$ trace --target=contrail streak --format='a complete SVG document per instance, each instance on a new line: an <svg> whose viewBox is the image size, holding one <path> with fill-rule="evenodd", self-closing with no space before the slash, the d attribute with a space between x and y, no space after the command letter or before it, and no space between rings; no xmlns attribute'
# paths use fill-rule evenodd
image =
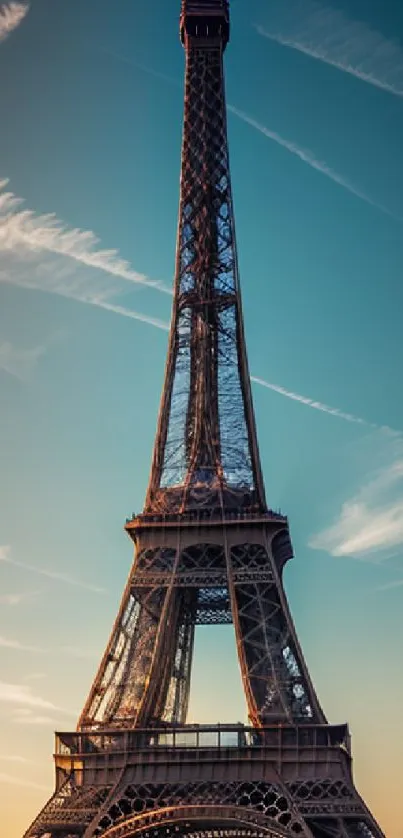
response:
<svg viewBox="0 0 403 838"><path fill-rule="evenodd" d="M370 427L377 427L377 426L355 415L341 411L339 408L335 408L302 395L295 393L284 388L257 377L251 375L251 381L265 388L278 393L290 399L310 407L314 409L339 418L349 422Z"/></svg>
<svg viewBox="0 0 403 838"><path fill-rule="evenodd" d="M388 583L387 583L375 589L377 593L378 592L390 590L398 588L403 587L403 579L401 579Z"/></svg>
<svg viewBox="0 0 403 838"><path fill-rule="evenodd" d="M17 640L6 638L0 635L0 648L5 648L16 651L25 651L27 652L44 654L47 653L45 649L34 646L24 644Z"/></svg>
<svg viewBox="0 0 403 838"><path fill-rule="evenodd" d="M367 194L358 189L343 176L332 169L325 163L317 159L310 151L303 149L293 142L286 139L259 122L243 111L231 105L228 105L228 110L240 119L252 127L265 136L293 154L313 168L329 178L334 182L344 188L352 194L388 216L396 220L400 220L387 208L371 199Z"/></svg>
<svg viewBox="0 0 403 838"><path fill-rule="evenodd" d="M46 353L46 346L40 346L30 349L18 349L6 340L0 343L0 370L4 371L22 381L25 381L34 368L41 357Z"/></svg>
<svg viewBox="0 0 403 838"><path fill-rule="evenodd" d="M92 47L106 55L117 60L119 62L138 69L155 78L163 81L178 89L183 86L177 79L163 72L157 70L133 59L113 51L108 48L102 47L98 47L91 43Z"/></svg>
<svg viewBox="0 0 403 838"><path fill-rule="evenodd" d="M36 281L33 277L26 279L17 273L7 272L0 272L0 281L17 287L53 294L67 299L88 305L148 324L164 331L169 331L169 325L158 318L142 313L130 308L115 304L106 302L96 289L94 293L90 290L86 290L84 281L84 288L81 292L80 288L70 287L59 282ZM52 278L52 280L57 280L57 269ZM110 289L109 293L113 293L114 289Z"/></svg>
<svg viewBox="0 0 403 838"><path fill-rule="evenodd" d="M105 593L104 589L87 583L63 573L36 567L13 559L9 556L7 548L1 547L0 550L0 561L44 577L55 580L96 593Z"/></svg>
<svg viewBox="0 0 403 838"><path fill-rule="evenodd" d="M15 253L21 257L28 252L35 254L46 252L70 259L89 268L95 269L131 283L152 288L170 295L172 290L160 282L154 281L132 269L128 261L120 257L116 250L101 250L96 248L100 241L93 232L65 226L54 214L39 215L32 211L20 209L23 200L12 193L3 191L9 182L4 178L0 183L0 252Z"/></svg>
<svg viewBox="0 0 403 838"><path fill-rule="evenodd" d="M133 319L138 320L142 322L164 331L169 331L170 327L168 323L157 318L140 313L128 308L118 305L111 304L106 302L95 299L80 299L77 297L76 299L82 302L86 302L90 304L111 312Z"/></svg>
<svg viewBox="0 0 403 838"><path fill-rule="evenodd" d="M227 110L239 119L288 151L316 170L323 174L358 198L395 220L401 220L387 208L372 199L364 192L356 187L343 176L335 171L324 162L317 159L311 151L302 148L292 141L288 140L258 121L248 114L232 104L227 104ZM104 48L100 48L102 52L122 63L132 66L146 73L175 87L180 87L179 82L174 78L143 64Z"/></svg>
<svg viewBox="0 0 403 838"><path fill-rule="evenodd" d="M315 48L298 40L294 40L283 35L268 31L259 25L256 25L256 31L262 36L269 40L302 53L314 59L318 60L357 78L382 90L401 97L403 96L403 90L376 77L373 73L365 72L341 61L331 57L326 53L325 49L319 46Z"/></svg>
<svg viewBox="0 0 403 838"><path fill-rule="evenodd" d="M123 281L122 288L144 286L171 296L173 291L161 282L153 281L133 269L129 262L119 257L117 251L97 249L98 240L93 232L66 227L54 214L41 215L19 209L24 200L5 190L8 180L0 180L0 252L3 256L3 266L0 272L0 281L18 287L50 293L116 313L154 326L165 331L168 326L161 320L113 302L113 297L120 293L115 280ZM72 270L78 266L87 270L83 275L78 275ZM112 283L105 277L114 277Z"/></svg>
<svg viewBox="0 0 403 838"><path fill-rule="evenodd" d="M286 3L279 3L273 0L270 7L270 26L255 24L255 28L261 36L327 64L362 81L399 97L403 96L403 51L399 41L391 39L373 29L366 22L351 19L342 10L324 6L314 0L290 0Z"/></svg>
<svg viewBox="0 0 403 838"><path fill-rule="evenodd" d="M24 788L28 788L44 792L49 791L49 787L35 782L36 781L26 780L20 777L15 777L11 775L4 773L0 773L0 781L3 783L9 784L17 786Z"/></svg>

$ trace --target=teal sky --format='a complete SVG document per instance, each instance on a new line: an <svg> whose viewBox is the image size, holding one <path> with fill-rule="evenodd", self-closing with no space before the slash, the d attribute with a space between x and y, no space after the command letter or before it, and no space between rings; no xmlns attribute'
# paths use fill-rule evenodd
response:
<svg viewBox="0 0 403 838"><path fill-rule="evenodd" d="M8 838L18 838L52 789L52 730L74 726L112 625L133 554L122 527L127 516L141 509L147 483L164 368L171 298L159 285L172 286L178 201L184 58L178 37L179 0L34 0L26 14L0 3L0 181L0 202L0 807ZM232 37L226 56L230 151L247 343L252 375L284 392L254 382L253 391L268 503L289 515L296 557L285 570L285 586L310 671L329 721L351 723L357 785L389 838L402 837L403 669L401 650L403 579L403 281L403 8L400 0L233 0ZM193 721L243 721L245 714L231 629L199 630L190 710Z"/></svg>

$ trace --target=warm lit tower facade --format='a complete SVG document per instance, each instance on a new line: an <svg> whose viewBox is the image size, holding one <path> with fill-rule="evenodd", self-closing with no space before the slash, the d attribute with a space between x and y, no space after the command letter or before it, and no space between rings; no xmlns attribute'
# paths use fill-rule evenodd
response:
<svg viewBox="0 0 403 838"><path fill-rule="evenodd" d="M61 733L56 736L56 791L27 832L25 838L169 838L172 834L206 838L305 836L309 838L381 838L382 833L353 785L348 727L328 725L308 673L283 590L282 571L292 552L287 519L267 508L259 456L243 328L228 155L223 58L229 35L228 0L182 0L180 31L186 57L185 102L180 203L173 310L165 377L150 477L144 511L127 522L126 529L135 544L134 561L112 633L75 733ZM186 724L195 626L233 623L250 725L199 726Z"/></svg>

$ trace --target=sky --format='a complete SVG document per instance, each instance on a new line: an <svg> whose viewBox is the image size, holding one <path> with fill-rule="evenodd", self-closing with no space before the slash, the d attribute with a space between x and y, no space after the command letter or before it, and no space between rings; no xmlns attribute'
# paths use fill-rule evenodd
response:
<svg viewBox="0 0 403 838"><path fill-rule="evenodd" d="M178 36L179 0L35 0L29 5L0 3L0 471L0 817L9 838L19 838L53 789L53 730L74 728L114 620L133 554L123 527L126 517L142 508L148 477L167 346L177 222L184 59ZM329 721L351 724L356 784L389 838L402 838L403 668L401 652L403 581L403 452L402 329L403 283L403 10L400 0L232 0L232 38L226 56L229 139L246 335L268 505L288 513L296 557L285 569L285 586L310 672ZM232 627L198 629L189 719L200 722L245 720Z"/></svg>

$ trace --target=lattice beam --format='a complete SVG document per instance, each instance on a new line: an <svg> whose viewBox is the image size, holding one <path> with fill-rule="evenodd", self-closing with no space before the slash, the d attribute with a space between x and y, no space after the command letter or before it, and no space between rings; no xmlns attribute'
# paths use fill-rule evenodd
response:
<svg viewBox="0 0 403 838"><path fill-rule="evenodd" d="M148 511L166 512L196 507L265 508L265 504L243 330L228 154L224 84L222 38L210 36L208 42L188 33L185 39L186 59L185 108L182 159L181 192L174 301L165 380L146 507ZM197 9L203 5L194 3L188 30L193 33ZM218 17L224 13L223 4L216 8Z"/></svg>

